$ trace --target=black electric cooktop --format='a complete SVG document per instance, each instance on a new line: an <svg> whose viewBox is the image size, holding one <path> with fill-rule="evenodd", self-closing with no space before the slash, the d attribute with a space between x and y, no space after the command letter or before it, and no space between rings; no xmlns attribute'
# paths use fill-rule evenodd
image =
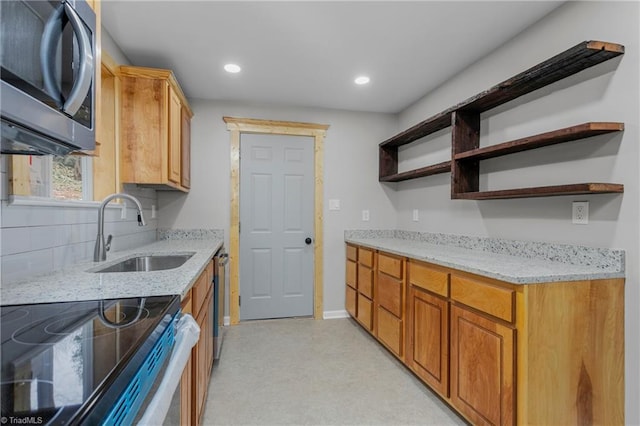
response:
<svg viewBox="0 0 640 426"><path fill-rule="evenodd" d="M104 417L139 366L157 337L180 308L179 296L153 296L155 297L22 305L0 306L1 350L1 424L96 424L96 420Z"/></svg>

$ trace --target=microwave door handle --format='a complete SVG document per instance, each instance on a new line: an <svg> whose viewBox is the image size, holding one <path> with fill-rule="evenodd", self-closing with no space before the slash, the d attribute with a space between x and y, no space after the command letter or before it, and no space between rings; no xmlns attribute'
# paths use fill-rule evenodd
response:
<svg viewBox="0 0 640 426"><path fill-rule="evenodd" d="M60 3L56 8L46 23L43 32L41 40L40 60L42 69L44 87L47 93L55 102L58 107L62 108L63 105L61 88L56 77L56 56L58 43L62 36L62 29L65 23L66 18L64 14L64 4Z"/></svg>
<svg viewBox="0 0 640 426"><path fill-rule="evenodd" d="M94 68L94 57L91 38L84 26L82 20L68 3L64 3L65 10L73 29L77 39L79 48L79 64L78 77L63 107L63 111L70 115L75 115L82 105L90 89L93 78Z"/></svg>

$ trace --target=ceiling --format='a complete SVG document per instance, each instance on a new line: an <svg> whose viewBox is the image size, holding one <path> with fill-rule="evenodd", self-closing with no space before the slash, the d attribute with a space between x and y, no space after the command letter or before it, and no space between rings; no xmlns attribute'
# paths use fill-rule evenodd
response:
<svg viewBox="0 0 640 426"><path fill-rule="evenodd" d="M103 25L133 65L172 69L189 99L199 98L389 113L400 112L445 81L520 32L560 5L563 1L349 1L226 1L132 1L102 0ZM239 63L243 70L237 74L229 74L222 69L227 62ZM355 76L366 74L372 79L367 86L354 85Z"/></svg>

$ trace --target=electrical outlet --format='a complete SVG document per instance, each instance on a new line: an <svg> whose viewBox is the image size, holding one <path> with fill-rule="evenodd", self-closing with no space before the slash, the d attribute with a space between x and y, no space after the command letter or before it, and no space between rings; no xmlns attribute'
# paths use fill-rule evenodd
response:
<svg viewBox="0 0 640 426"><path fill-rule="evenodd" d="M338 199L329 199L329 210L331 211L335 211L340 210L340 200Z"/></svg>
<svg viewBox="0 0 640 426"><path fill-rule="evenodd" d="M155 204L152 204L151 209L151 218L154 219L155 219L157 215L156 211L156 207Z"/></svg>
<svg viewBox="0 0 640 426"><path fill-rule="evenodd" d="M121 218L122 220L126 220L127 216L127 211L126 213L127 205L125 201L122 202L121 213Z"/></svg>
<svg viewBox="0 0 640 426"><path fill-rule="evenodd" d="M419 210L417 209L413 209L413 212L412 217L413 221L419 221Z"/></svg>
<svg viewBox="0 0 640 426"><path fill-rule="evenodd" d="M572 203L572 224L589 224L589 201L581 201L579 202L577 201Z"/></svg>
<svg viewBox="0 0 640 426"><path fill-rule="evenodd" d="M369 210L362 210L362 221L369 221L370 217L370 213Z"/></svg>

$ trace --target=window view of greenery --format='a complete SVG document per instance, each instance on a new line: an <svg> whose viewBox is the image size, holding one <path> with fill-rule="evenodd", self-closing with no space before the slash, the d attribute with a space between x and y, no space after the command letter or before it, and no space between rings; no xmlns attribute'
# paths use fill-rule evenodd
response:
<svg viewBox="0 0 640 426"><path fill-rule="evenodd" d="M69 155L62 157L54 157L53 160L52 175L53 173L52 186L53 198L67 200L80 200L83 198L82 175L82 157Z"/></svg>
<svg viewBox="0 0 640 426"><path fill-rule="evenodd" d="M32 156L28 158L28 171L29 175L24 177L28 180L30 188L28 195L39 197L52 198L62 200L82 200L86 193L86 188L89 184L89 176L83 176L83 173L90 173L87 169L89 158L80 156L71 155L62 157L42 156Z"/></svg>

